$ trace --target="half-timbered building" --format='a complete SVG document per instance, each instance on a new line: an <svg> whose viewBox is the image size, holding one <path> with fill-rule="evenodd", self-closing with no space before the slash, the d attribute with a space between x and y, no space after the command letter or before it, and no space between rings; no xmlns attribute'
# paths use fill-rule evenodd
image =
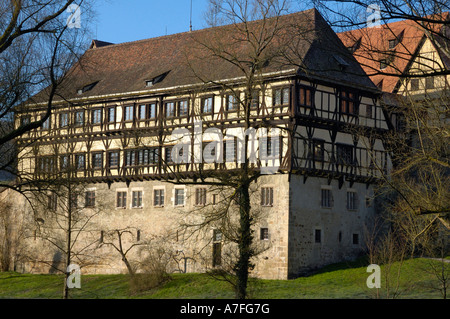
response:
<svg viewBox="0 0 450 319"><path fill-rule="evenodd" d="M125 227L134 228L133 241L157 235L164 236L173 251L186 257L183 271L199 271L221 265L223 236L212 228L201 238L183 240L179 227L181 219L203 206L214 207L226 194L199 182L201 174L208 171L231 171L239 169L241 132L249 127L267 128L269 137L264 145L259 142L253 144L256 157L251 168L258 170L268 167L277 169L260 177L252 194L252 209L259 211L261 217L254 226L255 240L265 248L256 259L253 274L260 277L286 279L311 268L357 256L364 248L365 230L369 228L376 213L374 186L384 170L389 170L390 162L380 137L388 129L384 111L378 101L380 92L318 12L314 9L277 18L280 22L303 32L290 32L288 60L274 59L260 67L247 111L241 102L246 99L246 76L238 67L198 47L199 41L211 38L231 26L218 27L119 44L95 41L66 76L55 98L52 115L41 128L23 135L17 142L21 150L19 170L37 179L63 172L70 166L74 178L86 183L86 196L80 200L87 209L101 205L102 213L94 219L99 240L104 232ZM46 90L17 111L16 123L38 119L46 110ZM187 145L184 161L175 160L172 151L180 142L172 133L180 128L191 137L200 131L201 145L193 138L182 141ZM119 257L113 261L105 259L86 268L93 272L115 272L124 270ZM198 161L198 156L208 144L212 162ZM99 247L96 255L107 254L106 247ZM268 157L258 158L263 148ZM223 138L224 143L211 144ZM275 140L275 128L279 129Z"/></svg>

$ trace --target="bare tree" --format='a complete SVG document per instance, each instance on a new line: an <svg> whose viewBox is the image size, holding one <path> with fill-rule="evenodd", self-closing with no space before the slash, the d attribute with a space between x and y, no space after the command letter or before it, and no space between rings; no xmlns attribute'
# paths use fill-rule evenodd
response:
<svg viewBox="0 0 450 319"><path fill-rule="evenodd" d="M449 110L448 91L449 57L448 18L448 1L386 1L374 7L370 1L349 1L343 0L333 1L336 6L327 6L327 0L314 2L328 18L328 22L338 30L343 31L339 36L363 67L366 73L381 90L386 91L382 102L391 119L391 134L384 137L385 144L390 150L395 168L388 175L384 175L384 185L379 192L385 197L389 214L388 220L395 224L396 230L403 233L411 249L410 254L418 253L417 249L427 246L425 242L433 237L436 224L440 224L444 232L449 232L450 224L449 190L447 186L449 181L449 123L447 119ZM421 52L422 46L428 45L425 40L430 41L432 52Z"/></svg>
<svg viewBox="0 0 450 319"><path fill-rule="evenodd" d="M220 26L207 31L212 33L205 39L200 36L193 35L196 44L188 58L188 62L196 77L203 83L203 87L215 87L228 94L229 110L235 109L242 120L241 129L246 131L259 128L251 119L252 108L259 98L264 98L263 72L265 67L278 64L285 39L286 25L280 24L279 17L288 11L287 1L210 1L210 9L207 15L207 22L212 26ZM254 226L257 219L251 203L252 185L256 184L261 175L261 170L252 168L250 155L252 144L251 137L247 134L236 140L238 151L235 156L242 156L238 166L233 169L217 171L205 169L202 164L198 165L200 173L195 185L208 185L221 195L221 205L203 211L201 221L190 225L209 230L215 228L230 242L237 246L237 254L230 259L234 282L236 298L243 299L247 297L247 287L250 271L253 267L252 258L257 255L254 245ZM219 80L224 76L215 77L218 73L212 76L204 73L200 65L204 63L205 56L217 65L222 65L226 69L231 70L240 78L238 83L227 83ZM205 111L199 106L195 112L201 120ZM191 184L183 179L182 184Z"/></svg>
<svg viewBox="0 0 450 319"><path fill-rule="evenodd" d="M71 67L87 44L85 37L89 30L89 19L83 21L82 27L73 27L69 18L78 17L78 12L82 10L84 17L88 18L90 10L89 2L83 0L76 3L72 0L53 0L43 3L32 0L25 1L4 1L0 6L0 66L1 70L0 85L0 148L2 152L0 160L0 172L14 179L15 183L1 182L2 186L13 189L26 195L27 191L44 182L30 179L17 165L23 155L20 151L24 145L17 143L17 139L29 134L47 122L53 110L54 102L57 97L60 86L66 72ZM41 109L39 116L33 116L37 113L29 112L32 107L37 107Z"/></svg>
<svg viewBox="0 0 450 319"><path fill-rule="evenodd" d="M136 247L141 246L148 244L148 243L136 238L132 244L128 244L128 242L133 242L133 240L126 241L124 238L129 237L133 238L133 232L138 232L139 230L128 227L121 229L117 229L109 231L103 234L102 238L101 245L110 246L116 251L120 254L122 260L127 268L130 275L134 275L136 271L136 267L130 261L127 256L132 249Z"/></svg>

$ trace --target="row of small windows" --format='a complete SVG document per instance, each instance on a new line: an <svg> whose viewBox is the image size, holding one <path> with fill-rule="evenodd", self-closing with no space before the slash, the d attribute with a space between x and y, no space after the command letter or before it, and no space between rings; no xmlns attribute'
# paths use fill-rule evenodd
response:
<svg viewBox="0 0 450 319"><path fill-rule="evenodd" d="M113 124L119 121L129 122L140 121L155 120L159 111L157 102L148 103L148 104L126 105L122 107L122 119L118 118L117 106L113 106L102 108L95 108L88 111L83 110L79 110L72 112L62 112L56 114L56 119L60 128L71 126L80 127L86 124L96 125L107 124ZM162 111L165 118L185 117L189 116L189 99L182 99L184 100L168 101L164 102ZM343 90L339 94L340 102L339 111L344 114L355 115L358 113L357 100L357 94L352 92ZM272 96L273 106L286 106L290 105L291 97L291 87L280 87L272 89ZM303 86L299 86L297 103L299 107L313 107L315 90L311 87ZM240 102L237 97L240 93L234 93L237 95L231 94L225 95L224 99L225 103L225 111L228 112L238 111ZM201 113L206 115L214 113L214 95L201 98ZM260 103L260 92L255 91L251 99L250 104L250 108L257 108ZM27 124L32 120L30 115L21 116L21 125ZM51 128L51 118L48 118L43 124L41 128L46 130Z"/></svg>
<svg viewBox="0 0 450 319"><path fill-rule="evenodd" d="M132 190L131 192L130 203L128 203L128 191L116 191L116 203L115 207L126 209L128 204L132 208L143 208L143 190ZM166 205L165 188L155 188L153 191L153 207L162 207ZM263 187L261 190L261 205L269 207L273 206L273 187ZM195 206L204 206L208 204L207 197L207 192L206 188L195 188L194 200ZM184 188L174 188L174 206L185 206L186 193ZM96 194L95 190L89 190L84 193L84 207L91 208L96 206ZM48 197L48 208L52 210L57 210L57 197L55 193L51 193ZM211 194L210 204L214 205L218 205L218 194ZM78 199L78 195L75 195L71 200L71 205L74 207L79 207ZM237 204L236 198L234 203Z"/></svg>
<svg viewBox="0 0 450 319"><path fill-rule="evenodd" d="M100 151L91 153L90 169L101 169L105 166L111 169L119 168L120 164L121 156L123 157L123 163L125 167L153 166L159 163L161 153L164 149L163 160L165 164L174 164L174 159L172 156L173 145L164 147L153 147L120 151L121 150L113 150L105 152ZM87 169L87 153L79 153L71 156L67 154L59 155L59 170L65 170L69 168L82 169ZM236 137L235 139L225 140L222 147L223 153L222 155L225 162L234 162L237 158L237 150L239 141ZM37 158L37 171L43 173L51 173L56 171L57 167L57 156L42 156ZM278 157L280 150L276 147L272 147L272 142L270 137L265 142L260 144L260 151L269 156L273 156ZM219 143L209 142L203 144L204 148L211 143L213 143L213 147L206 152L205 148L203 154L206 156L215 158L218 162L222 162L218 155ZM183 147L178 149L178 163L183 162L182 160L185 156ZM106 153L106 162L104 162L104 156ZM75 163L70 163L72 158ZM211 152L205 155L205 153Z"/></svg>
<svg viewBox="0 0 450 319"><path fill-rule="evenodd" d="M331 208L334 206L334 202L333 193L331 189L327 188L323 188L321 189L320 206L323 208ZM350 190L346 192L346 208L349 210L357 210L359 206L359 201L358 194L355 190ZM365 202L365 206L367 207L371 207L372 205L372 200L370 197L366 197Z"/></svg>
<svg viewBox="0 0 450 319"><path fill-rule="evenodd" d="M209 201L207 199L207 188L199 187L195 188L194 199L195 206L203 206L209 204L215 205L218 204L218 194L210 194L212 195ZM274 191L273 187L262 187L260 193L260 202L261 206L272 207L274 203ZM322 208L333 208L334 202L332 190L327 188L322 188L320 202ZM346 192L346 208L349 210L357 210L359 205L358 195L356 191L350 190ZM153 191L153 206L157 207L161 207L165 205L165 188L155 188ZM143 208L143 190L131 190L131 208ZM186 193L184 188L174 188L174 206L184 206ZM116 191L116 208L127 208L128 191ZM95 207L96 195L95 190L90 190L85 192L85 207ZM56 209L56 195L52 193L49 197L49 208ZM370 197L366 197L366 207L370 207L372 204ZM234 203L239 205L239 197L234 197Z"/></svg>
<svg viewBox="0 0 450 319"><path fill-rule="evenodd" d="M314 243L319 244L323 242L323 234L322 229L314 229ZM353 233L351 239L352 237L352 244L357 245L361 244L360 243L359 233ZM338 237L338 242L341 243L343 238L342 237L342 232L339 232Z"/></svg>

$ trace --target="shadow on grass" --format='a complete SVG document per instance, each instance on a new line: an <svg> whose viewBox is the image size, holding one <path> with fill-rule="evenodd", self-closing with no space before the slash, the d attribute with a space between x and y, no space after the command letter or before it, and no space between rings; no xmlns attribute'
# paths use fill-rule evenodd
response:
<svg viewBox="0 0 450 319"><path fill-rule="evenodd" d="M342 270L346 270L350 269L366 267L370 264L368 257L369 256L360 256L354 260L346 261L341 262L327 265L320 268L310 270L310 271L302 275L298 276L299 277L307 277L315 275Z"/></svg>

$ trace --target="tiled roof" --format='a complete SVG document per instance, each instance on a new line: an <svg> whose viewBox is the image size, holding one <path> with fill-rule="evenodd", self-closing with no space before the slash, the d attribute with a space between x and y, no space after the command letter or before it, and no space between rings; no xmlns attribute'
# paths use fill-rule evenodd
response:
<svg viewBox="0 0 450 319"><path fill-rule="evenodd" d="M346 47L350 50L374 83L376 85L385 92L394 92L400 79L399 75L403 74L408 71L408 68L412 59L418 52L425 38L426 34L423 28L416 22L412 20L404 20L385 24L383 24L379 27L370 27L343 32L338 34L339 37ZM442 24L435 24L430 29L439 34ZM448 12L441 17L448 20ZM448 59L444 58L444 64ZM386 68L381 68L383 64Z"/></svg>
<svg viewBox="0 0 450 319"><path fill-rule="evenodd" d="M119 44L111 44L96 40L69 72L57 94L65 99L74 99L88 97L93 98L124 94L133 94L179 87L185 87L200 83L200 78L211 81L242 77L244 70L215 56L204 46L209 44L237 54L241 62L246 59L250 62L251 51L247 43L232 44L237 35L236 28L243 25L236 24L199 30ZM335 33L315 9L284 15L277 20L273 18L264 24L262 20L252 22L249 27L256 31L272 27L275 22L287 28L278 31L275 39L266 51L270 53L276 52L282 47L281 43L289 44L280 51L284 52L261 69L263 73L279 72L293 70L305 75L352 86L362 86L375 90L375 86L367 77L358 63L342 44ZM164 74L162 81L154 81L150 87L145 82L154 79ZM44 91L35 100L45 101Z"/></svg>

